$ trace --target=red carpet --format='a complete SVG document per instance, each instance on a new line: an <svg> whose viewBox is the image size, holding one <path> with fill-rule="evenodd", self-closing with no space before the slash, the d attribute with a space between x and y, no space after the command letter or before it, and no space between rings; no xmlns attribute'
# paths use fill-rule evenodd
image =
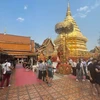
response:
<svg viewBox="0 0 100 100"><path fill-rule="evenodd" d="M18 67L21 65L17 65L16 67L15 78L15 85L17 86L21 86L25 85L29 84L27 85L32 84L41 83L42 81L38 79L37 80L37 75L32 71L25 71L27 70L22 67Z"/></svg>

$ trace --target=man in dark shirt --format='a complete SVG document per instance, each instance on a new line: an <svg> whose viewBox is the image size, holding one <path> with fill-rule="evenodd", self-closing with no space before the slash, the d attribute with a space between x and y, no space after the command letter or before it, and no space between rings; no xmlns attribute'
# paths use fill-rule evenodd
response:
<svg viewBox="0 0 100 100"><path fill-rule="evenodd" d="M94 96L96 93L93 91L96 91L95 82L96 82L95 79L96 72L95 69L97 62L97 60L96 59L92 59L91 63L89 63L88 67L87 65L88 70L88 74L91 84L91 88Z"/></svg>
<svg viewBox="0 0 100 100"><path fill-rule="evenodd" d="M100 60L98 60L97 65L95 69L96 73L96 80L95 78L96 82L96 86L98 95L100 98Z"/></svg>
<svg viewBox="0 0 100 100"><path fill-rule="evenodd" d="M2 65L0 63L0 81L2 81Z"/></svg>

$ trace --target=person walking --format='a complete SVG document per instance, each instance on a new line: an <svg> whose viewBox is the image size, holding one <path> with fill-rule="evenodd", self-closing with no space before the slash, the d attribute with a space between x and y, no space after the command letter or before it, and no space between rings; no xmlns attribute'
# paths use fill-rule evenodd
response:
<svg viewBox="0 0 100 100"><path fill-rule="evenodd" d="M83 80L81 81L85 81L83 77L84 71L83 69L83 65L80 58L78 62L77 61L76 70L76 81Z"/></svg>
<svg viewBox="0 0 100 100"><path fill-rule="evenodd" d="M47 62L45 60L43 63L43 71L42 69L43 73L42 71L43 75L43 81L47 82L46 78L47 72L46 73L47 67Z"/></svg>
<svg viewBox="0 0 100 100"><path fill-rule="evenodd" d="M40 59L38 66L38 72L39 70L38 74L38 78L43 80L43 82L46 75L44 75L44 71L45 73L46 71L44 67L43 61L41 60Z"/></svg>
<svg viewBox="0 0 100 100"><path fill-rule="evenodd" d="M94 95L96 95L97 88L96 87L96 73L95 69L97 64L97 60L96 59L92 59L91 62L92 63L89 63L87 67L88 69L88 74L91 85L92 93Z"/></svg>
<svg viewBox="0 0 100 100"><path fill-rule="evenodd" d="M76 76L76 67L77 63L76 63L74 59L74 61L70 59L69 62L70 66L71 64L72 70L72 75Z"/></svg>
<svg viewBox="0 0 100 100"><path fill-rule="evenodd" d="M100 97L100 60L98 60L95 70L96 72L95 79L95 81L96 85L95 83L96 87L98 96Z"/></svg>
<svg viewBox="0 0 100 100"><path fill-rule="evenodd" d="M1 84L0 88L1 87L2 88L4 88L5 79L6 81L7 79L6 84L7 87L10 86L9 82L10 80L10 78L13 68L11 65L9 58L7 61L6 59L6 62L2 64L3 72L3 78Z"/></svg>
<svg viewBox="0 0 100 100"><path fill-rule="evenodd" d="M87 63L84 58L82 61L84 73L85 79L88 79L87 70Z"/></svg>
<svg viewBox="0 0 100 100"><path fill-rule="evenodd" d="M48 86L52 86L52 85L51 82L52 84L53 74L53 68L52 63L51 56L49 56L47 62L47 76Z"/></svg>

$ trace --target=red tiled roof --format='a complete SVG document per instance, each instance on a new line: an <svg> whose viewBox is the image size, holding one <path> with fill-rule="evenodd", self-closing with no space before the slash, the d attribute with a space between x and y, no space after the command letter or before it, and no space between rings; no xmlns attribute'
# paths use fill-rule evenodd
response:
<svg viewBox="0 0 100 100"><path fill-rule="evenodd" d="M19 56L30 56L34 55L34 49L35 45L34 47L34 41L29 38L31 37L19 36L7 34L4 34L0 33L0 48L2 49L8 53L8 55Z"/></svg>
<svg viewBox="0 0 100 100"><path fill-rule="evenodd" d="M30 37L21 36L13 35L8 34L0 33L0 42L8 42L17 43L26 44L30 44Z"/></svg>

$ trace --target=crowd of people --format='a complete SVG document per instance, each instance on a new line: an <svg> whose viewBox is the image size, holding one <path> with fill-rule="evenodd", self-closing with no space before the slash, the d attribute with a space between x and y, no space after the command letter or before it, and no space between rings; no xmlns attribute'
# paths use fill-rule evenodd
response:
<svg viewBox="0 0 100 100"><path fill-rule="evenodd" d="M90 81L91 85L91 87L93 95L99 94L97 95L100 96L100 60L99 60L95 58L91 58L86 61L83 59L78 59L77 61L73 61L71 58L69 61L69 63L72 67L72 74L76 76L76 80L77 82L80 81L85 81L86 79Z"/></svg>
<svg viewBox="0 0 100 100"><path fill-rule="evenodd" d="M87 60L81 59L80 58L76 60L69 59L67 62L70 66L71 64L72 70L72 74L77 77L76 78L77 83L79 81L86 81L86 80L90 81L91 85L91 88L94 96L95 95L97 91L98 95L100 95L100 60L94 59L96 58L91 58ZM37 61L37 68L38 78L46 82L48 86L52 86L52 81L54 73L54 68L52 58L50 55L47 60L44 61L42 60ZM60 61L58 64L59 66ZM29 66L28 64L27 66ZM58 72L58 69L57 70Z"/></svg>
<svg viewBox="0 0 100 100"><path fill-rule="evenodd" d="M100 97L100 60L99 60L95 58L91 58L87 60L81 59L74 60L70 59L66 62L71 66L72 70L72 73L75 77L76 75L76 80L77 82L82 81L84 81L89 80L91 84L91 88L93 93L93 95L98 94ZM54 68L52 58L50 55L47 60L44 61L42 60L37 61L37 68L38 78L42 80L47 83L48 86L52 86L52 81L54 73ZM11 74L13 69L14 69L15 63L14 65L14 62L12 66L12 62L8 59L6 60L1 64L0 65L0 82L1 80L0 88L4 88L5 79L6 81L7 79L6 86L10 86L10 82L9 84ZM23 66L27 69L32 69L32 64L23 62ZM60 61L58 64L59 66ZM4 77L1 77L2 76Z"/></svg>
<svg viewBox="0 0 100 100"><path fill-rule="evenodd" d="M38 69L38 78L43 80L44 81L49 85L47 86L52 86L53 72L53 67L52 62L53 64L51 57L50 55L46 61L40 60L39 61L37 65Z"/></svg>
<svg viewBox="0 0 100 100"><path fill-rule="evenodd" d="M45 60L39 59L41 60L38 60L33 59L34 60L36 61L34 62L37 62L35 66L37 67L35 68L37 69L33 70L37 72L37 78L41 80L42 80L48 84L48 86L51 86L52 85L53 73L54 67L53 69L53 64L52 57L50 56L48 56L48 59L44 61ZM26 60L22 61L21 62L26 71L30 71L34 68L31 66L33 66L32 59L30 59L27 60L25 61Z"/></svg>

